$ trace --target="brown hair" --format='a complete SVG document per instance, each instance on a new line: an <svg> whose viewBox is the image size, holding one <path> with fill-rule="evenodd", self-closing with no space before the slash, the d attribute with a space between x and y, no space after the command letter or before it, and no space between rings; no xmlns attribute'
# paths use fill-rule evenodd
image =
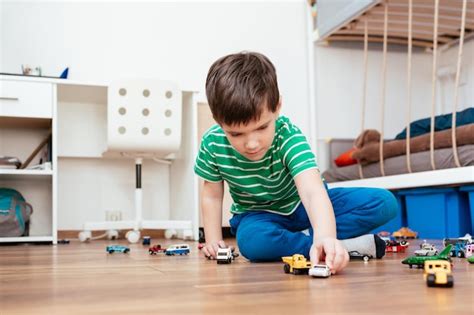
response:
<svg viewBox="0 0 474 315"><path fill-rule="evenodd" d="M208 73L206 81L206 94L209 105L214 118L219 124L223 123L227 125L244 124L259 119L264 106L273 113L278 109L279 100L280 96L278 86L275 68L269 59L260 53L250 52L243 52L225 56L214 62Z"/></svg>

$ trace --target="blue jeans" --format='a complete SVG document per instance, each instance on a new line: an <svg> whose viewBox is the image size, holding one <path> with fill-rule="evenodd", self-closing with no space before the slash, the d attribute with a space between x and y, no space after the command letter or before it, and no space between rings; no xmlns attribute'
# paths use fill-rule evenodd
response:
<svg viewBox="0 0 474 315"><path fill-rule="evenodd" d="M309 251L313 241L313 233L310 222L303 204L301 203L291 215L286 216L263 211L256 211L235 215L230 219L231 231L236 237L238 246L241 254L251 261L255 262L264 261L278 261L283 256L289 256L298 253L309 257ZM398 204L393 194L387 190L374 188L335 188L326 190L333 205L336 221L338 239L344 239L356 237L365 234L395 217L398 211ZM310 236L300 232L309 228Z"/></svg>

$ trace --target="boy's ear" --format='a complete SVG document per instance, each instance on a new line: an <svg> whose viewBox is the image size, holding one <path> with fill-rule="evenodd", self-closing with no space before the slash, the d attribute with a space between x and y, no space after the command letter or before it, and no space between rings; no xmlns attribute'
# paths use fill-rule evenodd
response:
<svg viewBox="0 0 474 315"><path fill-rule="evenodd" d="M276 110L276 114L277 112L278 116L281 109L282 101L282 97L280 94L280 96Z"/></svg>

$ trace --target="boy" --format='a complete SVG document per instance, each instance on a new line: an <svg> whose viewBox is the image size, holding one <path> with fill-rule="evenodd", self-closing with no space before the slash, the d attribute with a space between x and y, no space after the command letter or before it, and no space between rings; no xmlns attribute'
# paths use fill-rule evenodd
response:
<svg viewBox="0 0 474 315"><path fill-rule="evenodd" d="M251 261L278 261L281 257L300 253L310 258L313 265L325 260L332 273L342 270L349 261L348 251L357 250L381 258L385 251L385 243L374 235L359 236L386 222L395 216L397 204L392 194L384 189L356 188L343 188L327 190L318 170L314 155L303 134L288 118L279 115L281 103L275 68L267 58L260 53L244 52L222 57L211 66L206 81L206 94L213 117L218 124L212 127L204 134L194 169L196 174L204 179L201 198L206 244L202 250L206 257L215 259L218 248L226 246L222 238L221 225L222 216L223 180L227 182L234 202L231 208L234 217L230 220L231 230L235 235L241 254ZM338 239L355 238L343 242Z"/></svg>

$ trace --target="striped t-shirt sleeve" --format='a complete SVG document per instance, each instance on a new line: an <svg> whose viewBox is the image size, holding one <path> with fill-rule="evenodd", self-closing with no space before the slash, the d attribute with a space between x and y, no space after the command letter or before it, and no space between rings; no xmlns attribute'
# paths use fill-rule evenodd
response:
<svg viewBox="0 0 474 315"><path fill-rule="evenodd" d="M199 176L205 180L212 182L219 182L223 180L218 169L217 166L214 155L212 154L207 145L208 139L207 137L203 137L201 144L195 163L194 168L194 172Z"/></svg>
<svg viewBox="0 0 474 315"><path fill-rule="evenodd" d="M316 159L305 137L297 127L289 125L286 131L285 139L282 144L281 149L282 162L287 168L293 178L302 172L308 169L317 169Z"/></svg>

